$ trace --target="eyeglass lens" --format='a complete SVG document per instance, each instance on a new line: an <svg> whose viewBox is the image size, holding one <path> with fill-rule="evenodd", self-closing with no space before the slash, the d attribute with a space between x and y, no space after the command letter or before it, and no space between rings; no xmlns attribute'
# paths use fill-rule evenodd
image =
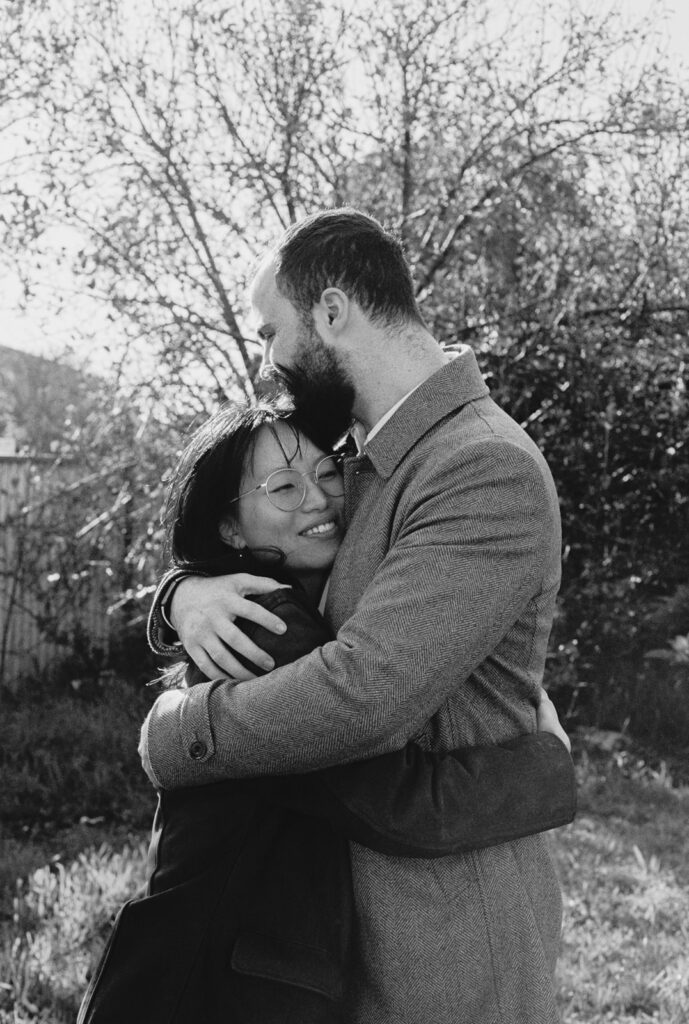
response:
<svg viewBox="0 0 689 1024"><path fill-rule="evenodd" d="M306 494L305 476L313 477L316 483L323 492L330 496L341 496L344 492L343 480L334 458L328 457L320 461L312 473L302 474L293 469L277 470L268 477L265 484L267 497L275 507L283 511L294 511L303 503Z"/></svg>

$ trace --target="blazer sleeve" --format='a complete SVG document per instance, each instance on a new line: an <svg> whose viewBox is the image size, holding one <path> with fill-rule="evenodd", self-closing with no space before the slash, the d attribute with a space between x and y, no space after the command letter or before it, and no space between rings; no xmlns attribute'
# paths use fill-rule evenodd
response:
<svg viewBox="0 0 689 1024"><path fill-rule="evenodd" d="M376 758L306 774L244 780L258 797L327 821L336 831L380 853L411 857L432 857L485 847L564 825L573 819L576 805L574 768L564 745L550 734L528 735L506 744L457 750L445 755L431 754L412 741L402 749ZM256 599L287 623L287 632L279 637L248 621L241 622L242 629L280 665L291 662L331 638L326 623L291 591L282 590Z"/></svg>
<svg viewBox="0 0 689 1024"><path fill-rule="evenodd" d="M402 524L351 616L334 639L299 660L246 683L213 682L158 698L144 725L153 777L163 789L227 778L304 772L387 753L403 747L491 654L543 587L557 540L556 508L534 455L498 438L485 453L483 441L462 454L461 464L449 462L433 468L433 475L414 484ZM467 713L481 713L470 708L471 683L467 684ZM496 740L515 735L497 730ZM191 754L202 745L202 757Z"/></svg>

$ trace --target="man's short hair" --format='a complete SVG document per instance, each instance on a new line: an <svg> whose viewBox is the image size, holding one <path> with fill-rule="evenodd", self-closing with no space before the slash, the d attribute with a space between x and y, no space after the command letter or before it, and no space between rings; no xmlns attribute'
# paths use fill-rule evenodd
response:
<svg viewBox="0 0 689 1024"><path fill-rule="evenodd" d="M411 273L401 243L373 218L354 209L346 207L315 213L289 228L276 247L274 255L275 277L277 288L299 311L305 320L310 321L313 308L327 287L337 287L358 303L375 323L393 326L409 320L424 323L415 299Z"/></svg>

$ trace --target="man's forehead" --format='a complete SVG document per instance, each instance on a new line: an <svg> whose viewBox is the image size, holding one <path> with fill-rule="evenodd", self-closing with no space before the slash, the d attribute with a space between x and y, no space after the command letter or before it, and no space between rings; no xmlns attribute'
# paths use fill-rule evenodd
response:
<svg viewBox="0 0 689 1024"><path fill-rule="evenodd" d="M275 270L273 260L268 260L260 267L253 280L249 290L249 300L253 317L258 318L265 317L274 305L276 300L280 297L275 280Z"/></svg>

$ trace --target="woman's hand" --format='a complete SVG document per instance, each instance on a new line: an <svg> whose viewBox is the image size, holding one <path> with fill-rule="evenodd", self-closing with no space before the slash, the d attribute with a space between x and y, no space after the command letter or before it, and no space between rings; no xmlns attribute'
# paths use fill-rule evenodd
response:
<svg viewBox="0 0 689 1024"><path fill-rule="evenodd" d="M555 735L565 746L567 750L571 753L571 743L567 734L561 725L557 711L545 690L541 686L540 695L540 701L537 707L537 728L538 732L547 732Z"/></svg>
<svg viewBox="0 0 689 1024"><path fill-rule="evenodd" d="M234 620L240 618L253 622L276 634L284 633L286 628L283 621L253 601L247 599L247 595L268 593L283 586L272 579L242 573L217 577L190 576L184 579L175 587L170 606L170 619L187 653L208 678L229 677L241 682L254 678L254 674L242 666L231 651L236 652L256 665L268 671L275 667L273 659L259 648L234 624Z"/></svg>

